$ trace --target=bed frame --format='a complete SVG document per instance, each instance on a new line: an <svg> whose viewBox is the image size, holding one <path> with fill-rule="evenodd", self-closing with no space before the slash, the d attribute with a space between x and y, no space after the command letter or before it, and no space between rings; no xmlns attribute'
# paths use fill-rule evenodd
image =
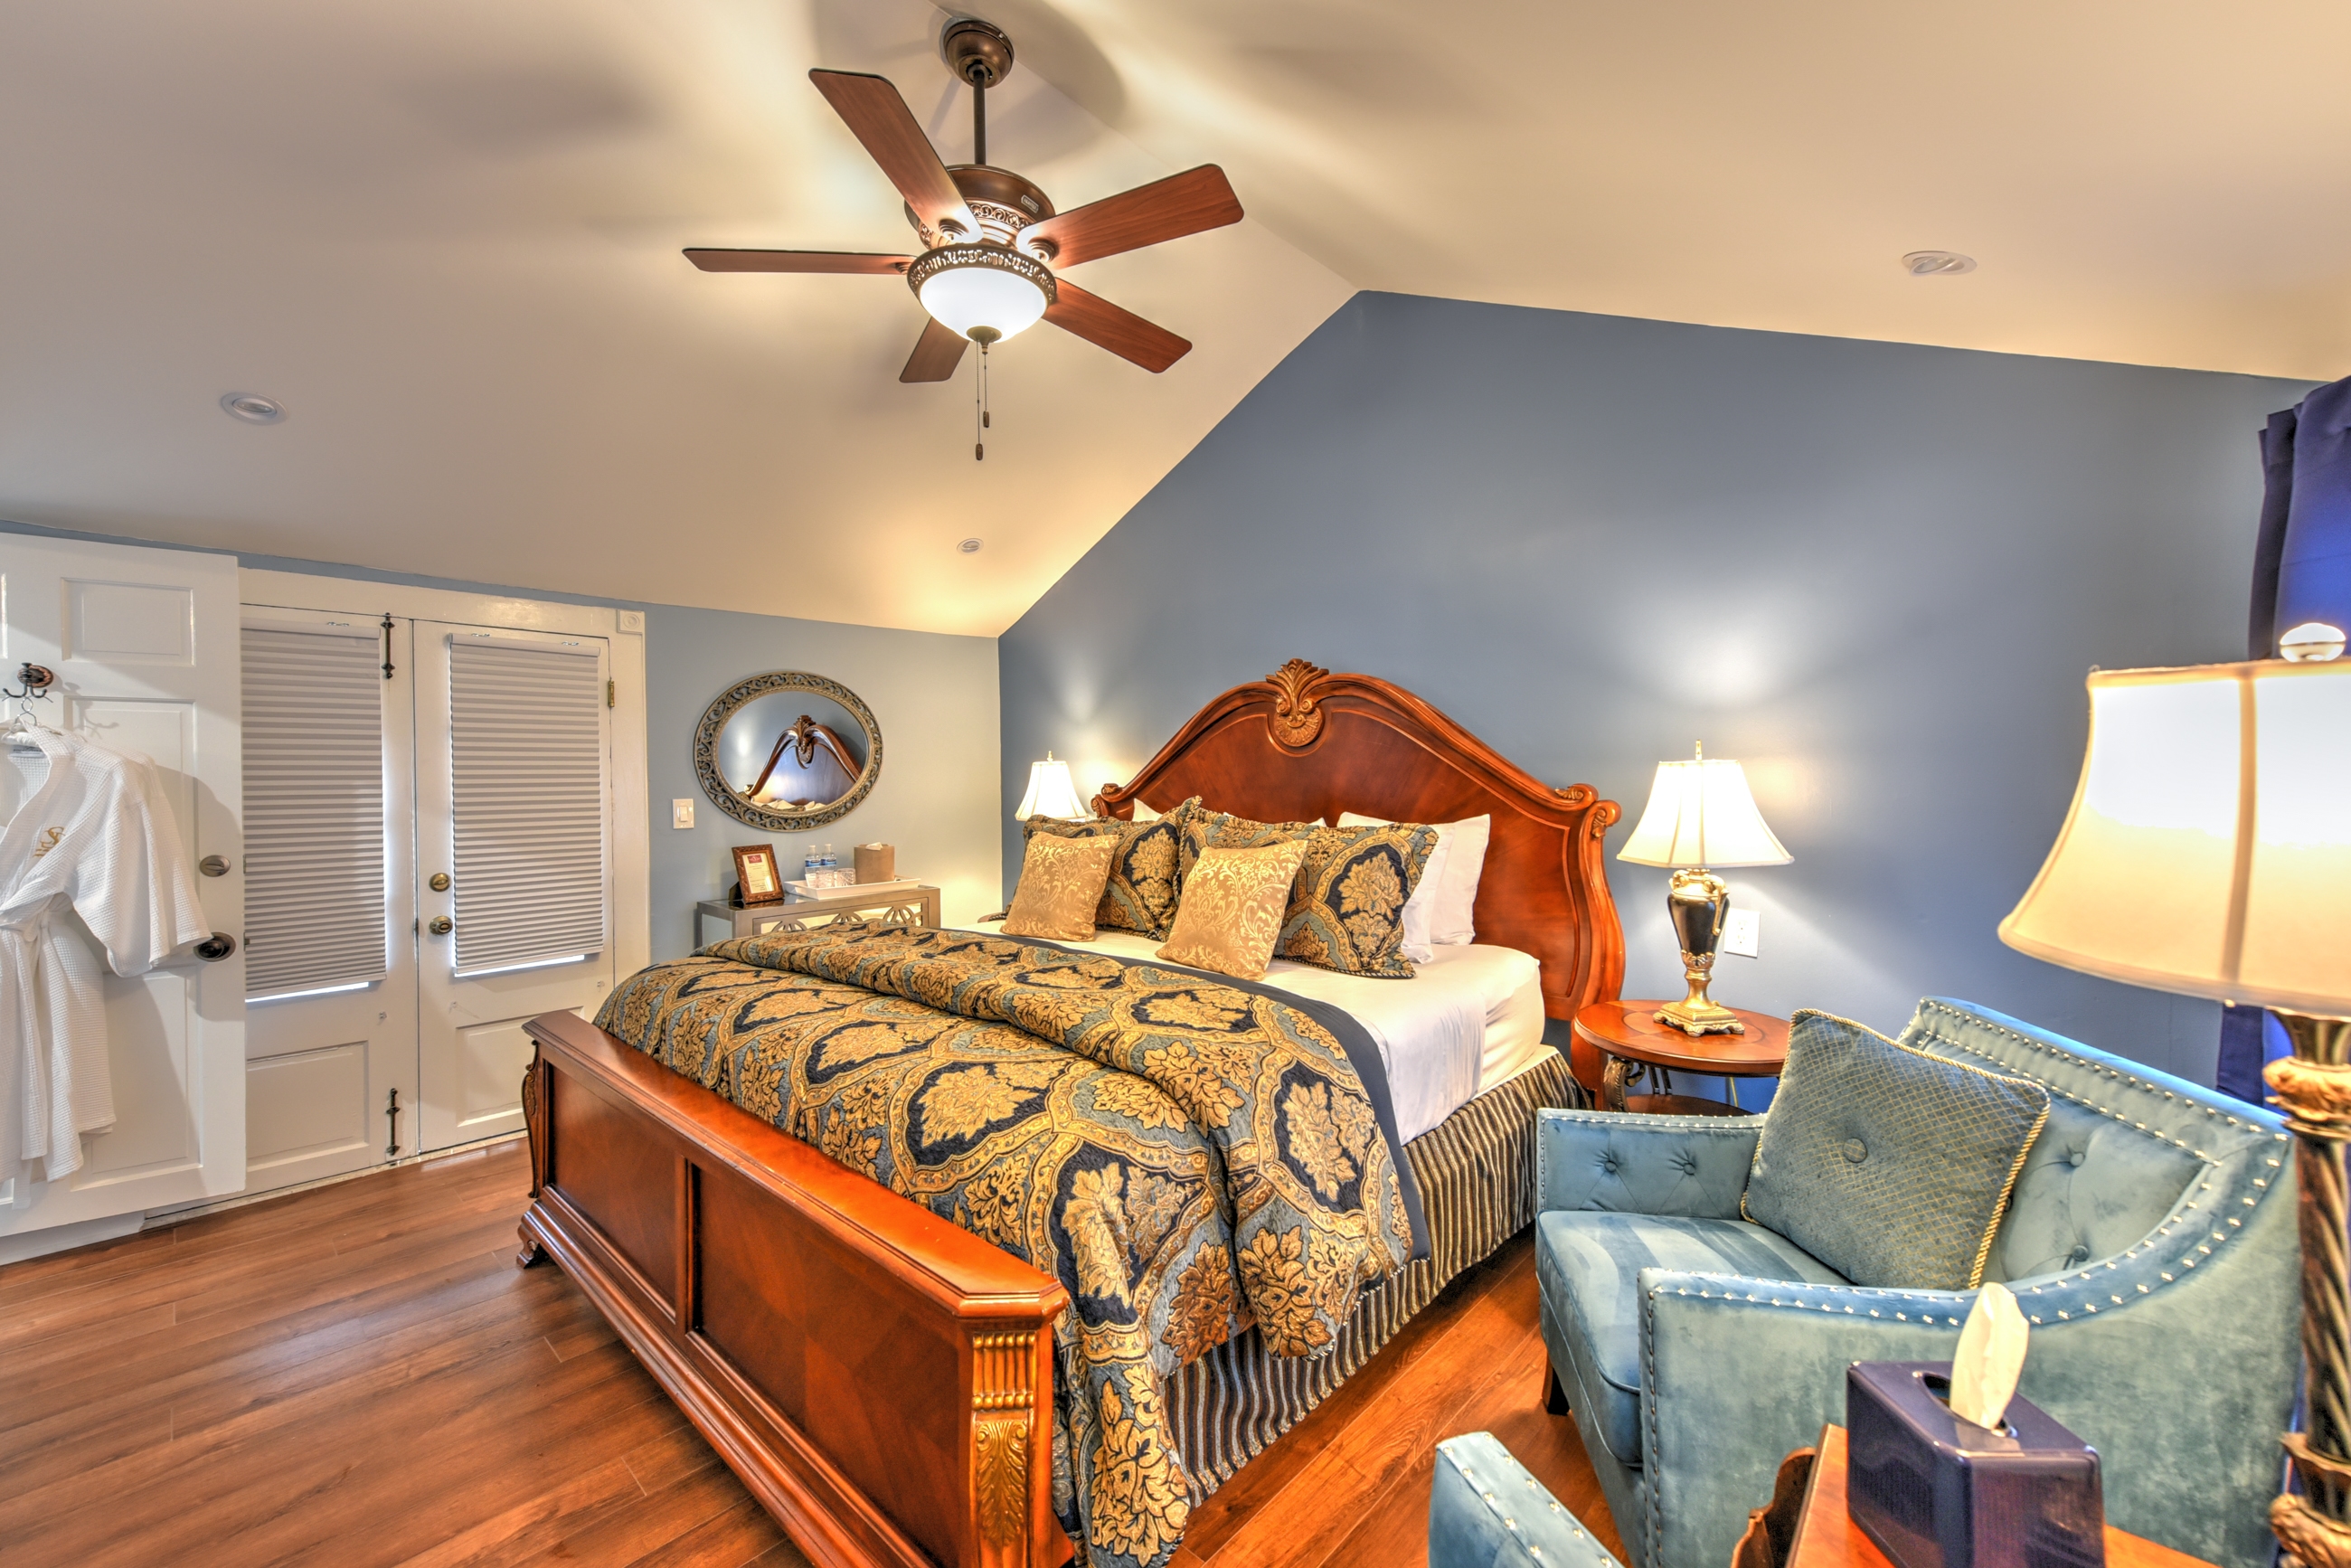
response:
<svg viewBox="0 0 2351 1568"><path fill-rule="evenodd" d="M534 1182L517 1264L555 1258L726 1460L820 1568L1055 1568L1072 1553L1050 1510L1051 1323L1068 1301L1059 1282L664 1067L575 1015L553 1012L526 1025L538 1048L523 1085ZM1212 807L1268 820L1331 819L1343 810L1430 822L1490 812L1494 827L1475 913L1480 939L1520 947L1540 960L1547 1014L1564 1020L1584 1003L1618 994L1624 943L1601 863L1602 836L1619 810L1584 784L1552 789L1526 775L1427 704L1386 682L1291 661L1266 680L1233 688L1205 706L1127 786L1104 786L1096 808L1127 818L1137 800L1163 810L1197 793ZM1598 1061L1574 1061L1578 1077L1596 1085Z"/></svg>

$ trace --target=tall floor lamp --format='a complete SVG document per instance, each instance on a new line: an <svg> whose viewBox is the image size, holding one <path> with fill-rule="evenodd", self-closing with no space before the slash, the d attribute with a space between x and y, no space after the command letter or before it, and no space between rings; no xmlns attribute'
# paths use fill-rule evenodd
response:
<svg viewBox="0 0 2351 1568"><path fill-rule="evenodd" d="M1999 929L2002 941L2032 956L2115 980L2276 1011L2293 1040L2293 1055L2272 1063L2265 1075L2296 1139L2305 1375L2304 1430L2283 1438L2303 1490L2275 1499L2270 1521L2283 1546L2307 1568L2351 1568L2351 1267L2346 1267L2346 1139L2351 1139L2351 660L2335 663L2269 662L2092 674L2090 740L2072 810L2039 876Z"/></svg>

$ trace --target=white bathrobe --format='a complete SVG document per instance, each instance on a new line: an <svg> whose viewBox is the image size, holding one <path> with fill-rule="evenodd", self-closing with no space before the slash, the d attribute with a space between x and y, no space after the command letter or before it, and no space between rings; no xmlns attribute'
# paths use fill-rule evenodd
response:
<svg viewBox="0 0 2351 1568"><path fill-rule="evenodd" d="M0 1021L10 1038L0 1054L0 1179L17 1175L58 1181L80 1167L82 1134L105 1131L114 1120L101 973L80 928L95 937L115 974L138 976L208 932L193 873L159 772L146 759L112 751L76 736L37 729L25 737L37 744L41 757L9 747L0 763L17 774L6 794L23 800L0 830Z"/></svg>

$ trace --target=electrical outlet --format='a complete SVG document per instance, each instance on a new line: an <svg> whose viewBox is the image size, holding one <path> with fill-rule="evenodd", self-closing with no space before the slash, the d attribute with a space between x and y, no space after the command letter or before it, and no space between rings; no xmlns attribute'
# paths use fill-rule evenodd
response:
<svg viewBox="0 0 2351 1568"><path fill-rule="evenodd" d="M695 802L691 798L673 799L672 805L674 829L682 830L692 829L695 825Z"/></svg>
<svg viewBox="0 0 2351 1568"><path fill-rule="evenodd" d="M1760 938L1760 912L1752 909L1734 908L1729 912L1720 946L1722 951L1752 958L1757 956Z"/></svg>

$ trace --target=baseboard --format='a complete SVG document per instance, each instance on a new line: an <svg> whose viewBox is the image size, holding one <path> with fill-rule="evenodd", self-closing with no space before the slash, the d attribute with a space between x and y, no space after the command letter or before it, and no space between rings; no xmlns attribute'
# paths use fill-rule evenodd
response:
<svg viewBox="0 0 2351 1568"><path fill-rule="evenodd" d="M0 1266L112 1239L141 1230L146 1216L137 1210L128 1214L94 1218L0 1237Z"/></svg>
<svg viewBox="0 0 2351 1568"><path fill-rule="evenodd" d="M363 1168L269 1189L260 1193L240 1194L179 1207L148 1211L144 1218L147 1228L154 1228L344 1183L410 1166L426 1165L480 1155L503 1145L523 1140L527 1130L517 1129L473 1142L410 1155Z"/></svg>

